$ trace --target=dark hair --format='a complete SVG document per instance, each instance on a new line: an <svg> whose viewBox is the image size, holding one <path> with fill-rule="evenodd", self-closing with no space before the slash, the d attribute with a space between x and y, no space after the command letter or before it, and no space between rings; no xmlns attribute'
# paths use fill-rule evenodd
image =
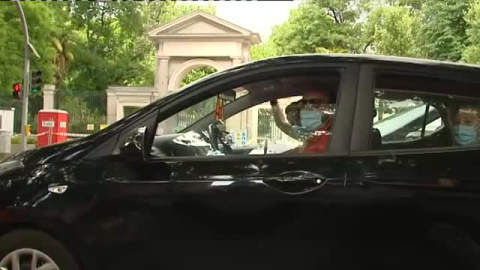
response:
<svg viewBox="0 0 480 270"><path fill-rule="evenodd" d="M293 102L286 106L285 110L285 114L287 114L287 120L291 123L289 124L295 125L296 123L293 123L289 121L288 116L289 114L294 113L296 117L296 121L298 122L300 119L299 110L299 106L298 106L300 102L298 100L297 102Z"/></svg>
<svg viewBox="0 0 480 270"><path fill-rule="evenodd" d="M299 106L301 102L299 101L295 101L297 102L293 102L286 106L285 111L285 113L287 113L291 112L295 110L299 110Z"/></svg>

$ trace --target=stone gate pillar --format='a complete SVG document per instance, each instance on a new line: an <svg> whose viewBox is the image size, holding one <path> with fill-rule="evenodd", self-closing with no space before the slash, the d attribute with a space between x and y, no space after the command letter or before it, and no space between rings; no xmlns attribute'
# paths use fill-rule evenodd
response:
<svg viewBox="0 0 480 270"><path fill-rule="evenodd" d="M56 93L55 85L47 84L46 83L43 87L42 91L43 93L43 109L55 109L55 101L54 103L55 97L55 91Z"/></svg>
<svg viewBox="0 0 480 270"><path fill-rule="evenodd" d="M156 66L155 87L155 88L158 92L160 97L164 97L167 93L167 89L169 81L169 57L167 56L157 56Z"/></svg>
<svg viewBox="0 0 480 270"><path fill-rule="evenodd" d="M110 89L107 89L107 124L109 125L117 121L117 98L116 93L108 90Z"/></svg>

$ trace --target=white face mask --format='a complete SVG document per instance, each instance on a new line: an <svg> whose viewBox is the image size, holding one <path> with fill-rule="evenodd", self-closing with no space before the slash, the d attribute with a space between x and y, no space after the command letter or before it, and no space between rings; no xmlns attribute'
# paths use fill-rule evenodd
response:
<svg viewBox="0 0 480 270"><path fill-rule="evenodd" d="M316 110L305 110L305 109L300 111L300 121L302 128L303 128L307 131L311 132L315 131L323 124L322 120L323 116L323 112Z"/></svg>

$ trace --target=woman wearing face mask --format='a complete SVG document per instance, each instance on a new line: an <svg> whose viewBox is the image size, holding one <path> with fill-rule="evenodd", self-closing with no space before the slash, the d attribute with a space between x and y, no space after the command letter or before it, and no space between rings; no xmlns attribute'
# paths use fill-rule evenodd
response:
<svg viewBox="0 0 480 270"><path fill-rule="evenodd" d="M478 111L474 108L465 106L459 109L454 120L453 133L454 131L454 139L456 144L460 146L477 144L479 142L478 133L479 121L480 123Z"/></svg>
<svg viewBox="0 0 480 270"><path fill-rule="evenodd" d="M331 135L330 130L332 123L331 97L326 92L313 90L306 93L296 106L296 111L297 117L290 115L286 110L287 116L291 121L286 121L280 108L275 101L271 101L275 121L277 126L288 135L296 139L300 139L304 141L304 146L294 150L294 152L305 153L314 153L325 152L327 149L329 141Z"/></svg>

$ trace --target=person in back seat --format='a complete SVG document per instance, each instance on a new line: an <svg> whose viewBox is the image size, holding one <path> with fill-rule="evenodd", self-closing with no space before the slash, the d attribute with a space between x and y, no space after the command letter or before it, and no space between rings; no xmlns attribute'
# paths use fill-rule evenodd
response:
<svg viewBox="0 0 480 270"><path fill-rule="evenodd" d="M480 126L479 111L477 107L466 105L459 108L453 120L453 129L454 143L461 146L479 144L479 138L478 133Z"/></svg>

